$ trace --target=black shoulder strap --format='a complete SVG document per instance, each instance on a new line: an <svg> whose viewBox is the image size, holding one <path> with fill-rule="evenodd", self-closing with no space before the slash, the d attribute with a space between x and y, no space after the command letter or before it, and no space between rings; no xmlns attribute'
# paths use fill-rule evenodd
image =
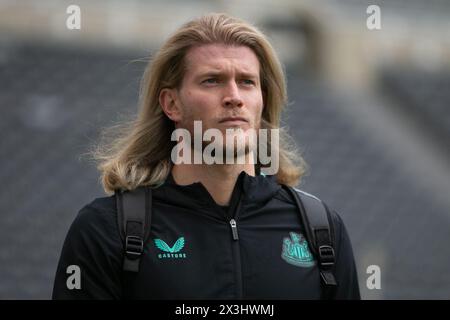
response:
<svg viewBox="0 0 450 320"><path fill-rule="evenodd" d="M337 282L334 274L335 256L335 246L334 231L331 223L327 206L320 200L312 196L306 194L300 191L298 193L294 188L287 186L283 187L292 195L299 210L302 224L305 226L306 240L310 244L312 253L317 258L321 279L321 283L323 291L323 297L330 297L332 291L337 287Z"/></svg>
<svg viewBox="0 0 450 320"><path fill-rule="evenodd" d="M124 253L123 271L139 272L140 259L143 253L144 243L150 234L152 198L151 189L148 187L140 187L131 191L116 191L117 221L121 238L124 245Z"/></svg>

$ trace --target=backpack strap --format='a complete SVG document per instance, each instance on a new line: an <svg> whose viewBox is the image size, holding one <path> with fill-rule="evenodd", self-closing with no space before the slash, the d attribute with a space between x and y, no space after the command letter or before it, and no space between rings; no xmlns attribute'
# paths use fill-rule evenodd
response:
<svg viewBox="0 0 450 320"><path fill-rule="evenodd" d="M305 228L306 240L310 245L312 253L317 259L320 273L323 298L329 298L338 285L334 274L334 268L336 260L335 255L335 246L334 231L332 225L328 208L320 199L296 189L288 186L283 187L291 194L300 213L301 221Z"/></svg>
<svg viewBox="0 0 450 320"><path fill-rule="evenodd" d="M151 189L147 187L140 187L131 191L116 191L117 221L121 238L124 245L124 254L123 271L139 272L139 266L141 257L143 253L144 243L150 234L152 198Z"/></svg>

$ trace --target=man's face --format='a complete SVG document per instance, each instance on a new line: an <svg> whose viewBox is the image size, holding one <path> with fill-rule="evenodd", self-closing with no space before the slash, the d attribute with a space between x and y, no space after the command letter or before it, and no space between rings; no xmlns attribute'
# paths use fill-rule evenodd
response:
<svg viewBox="0 0 450 320"><path fill-rule="evenodd" d="M187 53L185 59L186 70L181 87L177 93L180 114L177 123L177 128L186 128L193 134L194 120L201 120L203 132L211 128L215 128L221 131L225 141L226 128L242 128L244 136L249 129L259 130L263 106L263 99L260 81L260 67L258 58L252 50L245 46L230 46L219 44L211 44L191 48Z"/></svg>

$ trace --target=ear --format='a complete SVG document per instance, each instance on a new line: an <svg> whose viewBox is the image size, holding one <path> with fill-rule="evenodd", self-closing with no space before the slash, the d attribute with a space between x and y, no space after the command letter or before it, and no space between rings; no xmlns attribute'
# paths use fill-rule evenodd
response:
<svg viewBox="0 0 450 320"><path fill-rule="evenodd" d="M159 98L159 102L163 111L169 119L175 122L179 122L182 118L182 114L178 96L176 89L169 88L165 88L160 91Z"/></svg>

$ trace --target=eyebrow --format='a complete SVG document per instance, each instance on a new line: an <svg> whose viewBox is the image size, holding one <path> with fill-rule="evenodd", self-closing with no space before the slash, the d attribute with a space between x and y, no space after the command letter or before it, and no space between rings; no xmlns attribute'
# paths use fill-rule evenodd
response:
<svg viewBox="0 0 450 320"><path fill-rule="evenodd" d="M222 76L225 72L217 70L218 71L211 71L213 70L210 71L202 72L197 75L196 78L200 78L214 76ZM238 77L245 78L259 79L259 74L248 72L238 72Z"/></svg>

